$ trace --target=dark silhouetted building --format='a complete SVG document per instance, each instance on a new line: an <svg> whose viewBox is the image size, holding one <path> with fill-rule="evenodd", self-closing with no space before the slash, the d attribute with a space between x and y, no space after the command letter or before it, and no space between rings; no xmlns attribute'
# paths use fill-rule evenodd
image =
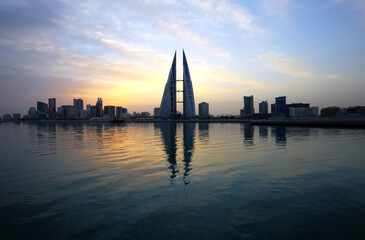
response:
<svg viewBox="0 0 365 240"><path fill-rule="evenodd" d="M91 106L92 105L88 104L86 106L86 118L89 119L90 118Z"/></svg>
<svg viewBox="0 0 365 240"><path fill-rule="evenodd" d="M266 101L261 101L263 102L259 103L259 114L268 114L268 102Z"/></svg>
<svg viewBox="0 0 365 240"><path fill-rule="evenodd" d="M56 117L56 98L49 98L48 100L48 104L49 116L52 120L53 119Z"/></svg>
<svg viewBox="0 0 365 240"><path fill-rule="evenodd" d="M91 106L90 109L90 118L94 118L97 117L97 107L95 106Z"/></svg>
<svg viewBox="0 0 365 240"><path fill-rule="evenodd" d="M37 111L42 113L46 113L47 111L48 106L47 104L43 102L37 101Z"/></svg>
<svg viewBox="0 0 365 240"><path fill-rule="evenodd" d="M61 107L61 111L60 118L66 120L75 119L75 113L74 106L72 105L64 105L62 106Z"/></svg>
<svg viewBox="0 0 365 240"><path fill-rule="evenodd" d="M84 113L83 104L83 100L81 99L73 99L73 103L75 114L75 118L80 119L84 119L86 114Z"/></svg>
<svg viewBox="0 0 365 240"><path fill-rule="evenodd" d="M271 104L271 112L272 116L274 116L276 112L276 105L275 104Z"/></svg>
<svg viewBox="0 0 365 240"><path fill-rule="evenodd" d="M349 115L353 117L361 117L365 116L365 106L350 106L352 107L345 108L344 111L345 111L347 115Z"/></svg>
<svg viewBox="0 0 365 240"><path fill-rule="evenodd" d="M202 118L209 117L209 103L203 102L202 101L199 105L199 117Z"/></svg>
<svg viewBox="0 0 365 240"><path fill-rule="evenodd" d="M321 109L321 117L333 117L341 115L342 112L341 108L340 108L336 106L332 106L334 107L329 107Z"/></svg>
<svg viewBox="0 0 365 240"><path fill-rule="evenodd" d="M96 105L96 117L102 117L103 115L103 107L102 98L98 98Z"/></svg>
<svg viewBox="0 0 365 240"><path fill-rule="evenodd" d="M115 117L115 106L105 106L104 109L104 115L110 116L108 117L112 119Z"/></svg>
<svg viewBox="0 0 365 240"><path fill-rule="evenodd" d="M122 118L122 109L124 108L120 107L116 107L116 118L118 119Z"/></svg>
<svg viewBox="0 0 365 240"><path fill-rule="evenodd" d="M318 117L319 115L319 108L317 107L290 107L289 112L289 117L294 118L301 118Z"/></svg>
<svg viewBox="0 0 365 240"><path fill-rule="evenodd" d="M13 117L9 114L3 114L3 120L5 121L9 121L13 120Z"/></svg>
<svg viewBox="0 0 365 240"><path fill-rule="evenodd" d="M13 120L20 120L21 118L21 114L19 113L13 113Z"/></svg>
<svg viewBox="0 0 365 240"><path fill-rule="evenodd" d="M244 101L243 115L246 116L252 116L254 113L254 99L252 95L250 96L245 96L243 97Z"/></svg>
<svg viewBox="0 0 365 240"><path fill-rule="evenodd" d="M49 98L48 101L48 106L49 118L51 119L55 119L56 117L56 98Z"/></svg>
<svg viewBox="0 0 365 240"><path fill-rule="evenodd" d="M75 111L84 110L83 107L83 100L81 99L73 99L73 104Z"/></svg>
<svg viewBox="0 0 365 240"><path fill-rule="evenodd" d="M309 108L310 106L310 104L308 103L294 103L290 104L287 104L286 107L286 117L289 117L290 116L289 109L292 108Z"/></svg>
<svg viewBox="0 0 365 240"><path fill-rule="evenodd" d="M150 113L148 112L141 112L141 116L142 118L146 118L150 117Z"/></svg>
<svg viewBox="0 0 365 240"><path fill-rule="evenodd" d="M154 110L154 117L159 117L159 113L160 109L159 107L155 107Z"/></svg>
<svg viewBox="0 0 365 240"><path fill-rule="evenodd" d="M275 114L276 116L285 117L286 115L286 96L283 96L275 98L276 111Z"/></svg>
<svg viewBox="0 0 365 240"><path fill-rule="evenodd" d="M30 107L28 111L28 117L34 116L36 113L36 108L34 107Z"/></svg>

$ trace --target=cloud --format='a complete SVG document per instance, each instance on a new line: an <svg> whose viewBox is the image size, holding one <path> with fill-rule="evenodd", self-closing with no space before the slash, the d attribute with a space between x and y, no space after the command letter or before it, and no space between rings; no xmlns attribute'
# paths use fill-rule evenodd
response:
<svg viewBox="0 0 365 240"><path fill-rule="evenodd" d="M244 77L238 77L235 75L227 71L223 66L217 67L212 66L208 65L199 65L199 68L196 69L196 74L200 76L198 77L201 79L209 79L207 83L211 84L213 79L215 82L230 83L237 85L243 85L255 88L265 88L266 86L256 81L248 79ZM230 85L224 84L226 85L221 88L223 89L227 89L227 86L233 86L235 85ZM191 70L195 70L194 66ZM231 90L227 90L227 91L231 91L232 89Z"/></svg>
<svg viewBox="0 0 365 240"><path fill-rule="evenodd" d="M341 77L341 75L337 74L328 74L330 75L326 75L325 78L328 79L332 79L333 80L342 78Z"/></svg>
<svg viewBox="0 0 365 240"><path fill-rule="evenodd" d="M257 59L262 62L268 67L272 69L276 70L282 73L296 77L306 78L314 76L303 63L299 60L295 58L289 57L282 54L276 53L272 51L268 52L268 53L261 55L258 56Z"/></svg>
<svg viewBox="0 0 365 240"><path fill-rule="evenodd" d="M130 43L126 43L122 41L119 40L119 41L111 39L102 38L100 41L107 46L113 50L116 50L123 55L124 55L137 59L143 60L143 61L155 66L162 64L160 63L166 61L170 60L170 58L164 54L159 53L159 54L154 52L151 48L149 48L141 46L137 46L136 44Z"/></svg>
<svg viewBox="0 0 365 240"><path fill-rule="evenodd" d="M157 24L162 30L168 33L175 38L175 39L184 43L185 42L189 43L198 48L206 52L208 52L214 55L222 57L229 59L230 55L228 52L215 45L211 43L206 39L192 32L188 29L184 27L183 26L171 21L172 22L159 21Z"/></svg>
<svg viewBox="0 0 365 240"><path fill-rule="evenodd" d="M243 30L251 36L261 34L264 32L262 28L254 24L254 18L248 11L245 7L241 6L230 1L224 0L207 1L205 0L186 0L189 4L196 7L201 9L207 14L205 17L214 19L214 21L225 23L231 23L235 24L238 28Z"/></svg>
<svg viewBox="0 0 365 240"><path fill-rule="evenodd" d="M287 9L289 4L291 0L262 0L261 3L261 7L266 14L270 16L275 16L284 17L287 13Z"/></svg>
<svg viewBox="0 0 365 240"><path fill-rule="evenodd" d="M211 77L216 79L220 81L236 84L244 85L249 86L255 88L265 88L265 86L260 83L256 81L250 80L242 77L238 77L220 68L218 68L211 72Z"/></svg>

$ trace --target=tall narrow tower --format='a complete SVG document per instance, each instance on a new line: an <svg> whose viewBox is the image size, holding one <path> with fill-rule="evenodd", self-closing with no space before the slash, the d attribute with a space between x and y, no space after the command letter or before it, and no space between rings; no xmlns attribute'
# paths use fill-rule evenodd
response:
<svg viewBox="0 0 365 240"><path fill-rule="evenodd" d="M187 118L195 117L195 103L193 89L190 73L189 69L184 50L183 51L183 115L186 119Z"/></svg>
<svg viewBox="0 0 365 240"><path fill-rule="evenodd" d="M165 88L161 102L159 113L159 117L167 118L172 119L176 117L177 90L176 87L176 50L174 57ZM184 50L183 52L183 114L184 118L190 118L195 116L195 103L193 90L192 83L188 66Z"/></svg>
<svg viewBox="0 0 365 240"><path fill-rule="evenodd" d="M176 114L176 50L175 53L172 64L167 81L161 102L159 113L159 117L168 118L175 118Z"/></svg>

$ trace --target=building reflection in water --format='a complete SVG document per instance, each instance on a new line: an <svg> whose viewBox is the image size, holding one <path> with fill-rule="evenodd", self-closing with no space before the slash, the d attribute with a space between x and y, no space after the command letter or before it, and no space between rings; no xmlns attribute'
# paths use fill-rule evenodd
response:
<svg viewBox="0 0 365 240"><path fill-rule="evenodd" d="M56 127L56 123L50 122L42 122L40 123L35 123L36 124L37 134L37 142L38 146L42 149L46 149L48 150L50 155L57 154L57 140ZM31 123L27 125L31 127L33 123Z"/></svg>
<svg viewBox="0 0 365 240"><path fill-rule="evenodd" d="M177 127L176 123L158 123L161 133L162 138L167 156L167 160L170 164L169 168L171 171L171 179L176 178L179 171L177 165L177 150L176 127ZM195 129L195 123L183 123L183 147L184 159L183 157L184 168L183 181L185 185L190 183L189 173L192 169L191 164L192 157L194 149Z"/></svg>
<svg viewBox="0 0 365 240"><path fill-rule="evenodd" d="M169 168L171 169L171 177L173 180L176 176L177 171L178 172L176 164L177 164L176 159L177 154L176 133L176 124L174 123L158 123L161 133L163 142L165 147L165 151L167 155L167 160L170 164Z"/></svg>
<svg viewBox="0 0 365 240"><path fill-rule="evenodd" d="M276 130L274 130L275 132L275 137L277 145L280 145L285 146L286 144L286 127L282 126L276 126L273 128L271 128Z"/></svg>
<svg viewBox="0 0 365 240"><path fill-rule="evenodd" d="M259 126L259 136L262 138L267 138L268 136L268 126Z"/></svg>
<svg viewBox="0 0 365 240"><path fill-rule="evenodd" d="M184 160L183 158L184 166L184 175L183 179L185 184L189 184L190 182L189 175L189 171L192 169L190 165L194 148L195 130L195 123L184 123L183 125L183 129L184 137L183 135L184 155Z"/></svg>
<svg viewBox="0 0 365 240"><path fill-rule="evenodd" d="M250 124L248 124L244 123L246 124L241 124L241 131L243 131L244 137L244 145L249 147L254 146L254 127Z"/></svg>
<svg viewBox="0 0 365 240"><path fill-rule="evenodd" d="M207 122L199 122L199 141L205 144L208 144L209 142L209 123Z"/></svg>

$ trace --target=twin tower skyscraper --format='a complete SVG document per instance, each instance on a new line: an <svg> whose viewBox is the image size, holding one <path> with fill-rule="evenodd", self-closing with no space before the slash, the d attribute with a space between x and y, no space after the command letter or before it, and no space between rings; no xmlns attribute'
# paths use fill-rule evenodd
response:
<svg viewBox="0 0 365 240"><path fill-rule="evenodd" d="M183 80L176 80L176 50L173 60L172 64L164 91L160 107L159 113L159 117L173 119L177 118L178 116L176 107L178 102L181 103L181 102L177 100L177 92L183 92L183 118L190 118L195 117L195 103L192 83L189 69L184 50L183 51ZM176 85L177 81L183 81L183 90L177 90Z"/></svg>

